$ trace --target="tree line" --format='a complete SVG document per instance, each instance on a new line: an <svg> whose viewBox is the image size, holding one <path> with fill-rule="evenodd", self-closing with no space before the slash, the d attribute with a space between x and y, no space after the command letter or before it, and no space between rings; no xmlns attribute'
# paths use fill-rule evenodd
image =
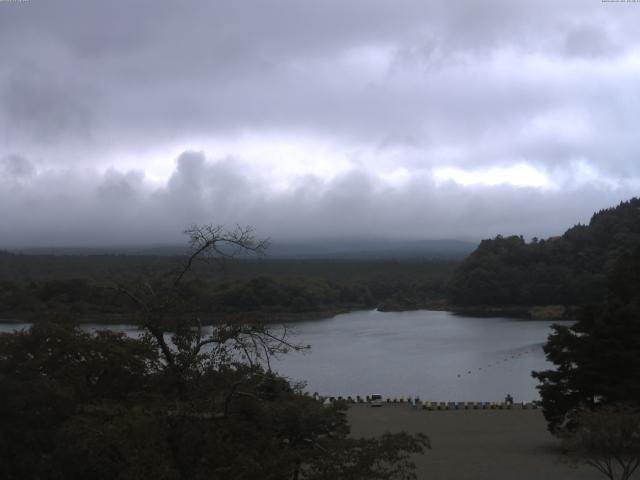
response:
<svg viewBox="0 0 640 480"><path fill-rule="evenodd" d="M449 285L449 300L455 305L497 306L502 305L568 305L583 306L604 301L607 293L607 277L620 258L631 253L640 242L640 199L634 198L615 207L595 212L588 225L577 225L567 230L562 236L545 239L534 238L528 242L521 236L498 236L494 239L482 241L476 250L457 267Z"/></svg>
<svg viewBox="0 0 640 480"><path fill-rule="evenodd" d="M196 312L206 321L223 314L256 313L263 317L287 315L292 319L329 315L336 312L379 307L392 310L420 308L444 302L447 294L447 282L456 263L451 261L364 261L228 259L222 270L209 268L201 258L192 267L195 275L180 284L186 309ZM104 257L78 257L28 256L6 253L0 256L0 285L0 317L36 322L55 311L80 319L100 322L123 321L134 311L132 301L114 288L114 281L123 278L134 278L140 274L161 276L179 264L179 257L149 257L141 265L139 257L115 257L115 266L110 271L104 267ZM25 261L28 267L20 274L15 273Z"/></svg>
<svg viewBox="0 0 640 480"><path fill-rule="evenodd" d="M303 393L301 388L271 371L269 357L305 347L290 343L285 330L276 332L256 322L218 323L205 331L198 316L184 308L190 303L182 285L194 279L193 263L209 255L220 257L220 244L258 252L262 249L249 230L226 231L220 227L204 227L189 229L191 252L173 271L120 280L114 289L129 299L136 323L143 330L139 339L108 331L87 334L62 316L54 322L41 322L24 331L0 335L0 477L8 479L143 479L164 480L193 479L291 480L378 479L406 480L415 478L415 466L410 458L430 447L426 435L387 434L374 438L351 438L343 403L327 405Z"/></svg>

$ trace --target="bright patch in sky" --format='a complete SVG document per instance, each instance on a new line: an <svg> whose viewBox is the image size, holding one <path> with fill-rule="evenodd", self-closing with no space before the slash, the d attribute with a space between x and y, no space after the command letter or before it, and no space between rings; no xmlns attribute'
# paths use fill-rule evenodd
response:
<svg viewBox="0 0 640 480"><path fill-rule="evenodd" d="M268 182L273 190L286 190L300 178L312 176L322 181L328 181L351 170L365 168L373 176L393 187L400 187L408 183L414 175L425 170L393 165L391 154L360 146L347 151L326 141L301 135L294 139L267 135L245 135L223 140L193 141L189 143L190 149L185 145L180 145L173 149L170 156L150 153L143 158L138 156L138 164L143 166L147 178L153 182L165 183L176 169L176 160L181 152L187 150L204 152L208 160L213 163L223 160L231 161L252 172L252 177ZM452 181L463 186L478 185L506 185L547 189L557 186L545 173L526 163L520 163L509 166L498 166L470 169L455 167L437 167L432 170L433 179L438 183Z"/></svg>
<svg viewBox="0 0 640 480"><path fill-rule="evenodd" d="M433 171L434 179L440 183L450 181L463 185L487 185L492 186L504 184L522 187L550 188L554 185L546 175L528 164L522 163L507 167L495 167L472 170L465 170L460 168L450 167L435 168Z"/></svg>
<svg viewBox="0 0 640 480"><path fill-rule="evenodd" d="M231 138L188 142L173 149L171 155L159 156L145 165L147 174L153 177L168 179L175 169L176 160L181 152L189 150L196 151L203 151L210 162L215 162L226 159L244 166L251 177L270 181L275 190L288 187L293 180L302 176L311 175L326 179L331 178L350 169L354 163L349 153L320 140L301 136L295 139L265 135L253 135L247 134Z"/></svg>

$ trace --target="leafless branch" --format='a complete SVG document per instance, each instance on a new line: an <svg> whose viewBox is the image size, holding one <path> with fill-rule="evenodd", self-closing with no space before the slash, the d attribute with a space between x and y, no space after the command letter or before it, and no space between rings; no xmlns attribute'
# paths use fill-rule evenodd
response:
<svg viewBox="0 0 640 480"><path fill-rule="evenodd" d="M244 360L252 368L265 361L267 370L271 369L271 356L291 350L298 351L304 348L289 341L287 328L276 334L263 326L252 323L216 324L209 335L204 335L200 318L194 314L193 326L177 325L172 317L179 309L181 298L179 288L186 276L194 271L197 261L201 259L226 260L244 253L263 254L268 245L268 240L257 240L252 228L237 226L229 231L220 225L193 225L184 232L188 237L189 251L179 267L167 276L148 275L129 285L116 284L116 290L129 298L139 309L141 325L158 345L167 366L174 368L190 368L201 362L219 362L223 356L225 360L233 357L234 352L244 354ZM173 332L172 342L166 341L165 336L169 330Z"/></svg>

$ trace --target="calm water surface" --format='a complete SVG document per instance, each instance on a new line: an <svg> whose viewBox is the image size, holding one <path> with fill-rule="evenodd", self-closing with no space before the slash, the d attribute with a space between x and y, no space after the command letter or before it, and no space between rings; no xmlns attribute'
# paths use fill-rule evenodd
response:
<svg viewBox="0 0 640 480"><path fill-rule="evenodd" d="M362 311L337 316L326 320L301 323L294 326L297 341L313 346L308 354L290 353L275 363L274 369L293 380L306 379L310 393L316 391L324 395L364 395L378 393L388 396L417 395L424 400L487 401L502 400L508 392L518 401L539 399L531 371L550 368L550 364L546 362L542 346L550 332L550 324L570 322L527 321L505 318L473 318L436 311L390 312Z"/></svg>
<svg viewBox="0 0 640 480"><path fill-rule="evenodd" d="M501 400L509 393L518 401L539 399L530 371L550 368L544 357L542 346L548 334L552 323L571 323L566 322L528 321L505 318L472 318L438 311L390 312L360 311L341 315L328 319L292 324L292 340L312 347L310 351L302 353L290 353L272 362L273 368L294 381L307 380L307 390L333 396L381 394L388 396L419 396L424 400L486 401ZM120 325L109 327L135 336L135 326ZM0 324L0 331L11 331L26 325ZM96 330L104 326L88 325L87 330Z"/></svg>

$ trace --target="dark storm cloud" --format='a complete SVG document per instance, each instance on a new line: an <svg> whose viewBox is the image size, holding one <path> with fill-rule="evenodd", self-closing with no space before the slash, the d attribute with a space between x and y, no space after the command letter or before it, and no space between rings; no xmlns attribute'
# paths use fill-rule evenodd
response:
<svg viewBox="0 0 640 480"><path fill-rule="evenodd" d="M640 95L636 85L640 72L640 6L587 0L509 2L501 1L404 1L368 0L305 2L295 0L187 2L141 0L134 2L80 0L0 2L0 40L3 46L0 64L0 227L4 242L61 243L162 240L195 221L255 223L270 234L385 234L401 236L484 236L509 230L540 235L554 232L600 208L638 192L640 184L640 148L636 137ZM438 169L455 168L472 172L527 164L548 179L545 188L475 183L466 186L437 179ZM294 144L294 153L279 154L275 144ZM568 207L558 218L556 201ZM326 159L315 147L328 144Z"/></svg>
<svg viewBox="0 0 640 480"><path fill-rule="evenodd" d="M301 126L334 134L357 135L360 140L401 131L427 137L435 122L443 122L433 135L455 132L455 124L476 132L477 116L495 118L496 124L557 100L554 85L543 86L533 78L517 78L517 69L505 73L480 70L471 83L467 74L500 48L514 48L523 53L598 55L608 48L605 34L595 27L571 20L591 13L593 23L603 16L617 27L622 14L580 2L415 2L258 2L202 2L187 4L161 2L35 2L22 8L3 8L3 44L11 44L7 91L5 110L9 117L30 115L30 121L47 135L33 128L29 140L37 142L69 126L89 123L99 145L106 146L116 137L129 141L157 141L156 135L214 134L231 129ZM359 49L380 49L391 57L380 61L394 64L393 57L403 57L411 82L391 72L381 77L358 64ZM420 71L432 65L441 67L453 64L452 71ZM37 72L20 72L19 64L37 65ZM68 85L68 92L60 92L59 85ZM521 106L514 107L514 96Z"/></svg>

